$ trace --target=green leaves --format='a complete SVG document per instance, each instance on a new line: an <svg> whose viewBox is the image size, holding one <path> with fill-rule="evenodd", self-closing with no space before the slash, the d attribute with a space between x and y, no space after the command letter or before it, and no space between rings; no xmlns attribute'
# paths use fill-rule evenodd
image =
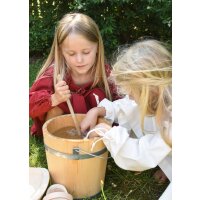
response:
<svg viewBox="0 0 200 200"><path fill-rule="evenodd" d="M35 55L41 55L48 54L52 44L55 28L55 24L61 19L63 15L69 12L81 12L90 16L98 25L101 32L105 47L106 57L110 57L112 53L116 50L119 45L130 43L142 36L151 36L156 39L171 42L172 26L172 4L171 0L92 0L67 0L69 1L61 0L56 1L52 0L44 1L30 0L30 56Z"/></svg>

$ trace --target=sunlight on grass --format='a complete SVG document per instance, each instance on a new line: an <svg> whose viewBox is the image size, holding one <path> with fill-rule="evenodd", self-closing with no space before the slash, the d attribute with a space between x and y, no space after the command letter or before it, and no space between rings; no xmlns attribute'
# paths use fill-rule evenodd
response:
<svg viewBox="0 0 200 200"><path fill-rule="evenodd" d="M29 147L29 165L32 167L43 167L47 168L47 163L46 158L45 151L42 138L37 138L33 136L30 136L29 143L30 144Z"/></svg>

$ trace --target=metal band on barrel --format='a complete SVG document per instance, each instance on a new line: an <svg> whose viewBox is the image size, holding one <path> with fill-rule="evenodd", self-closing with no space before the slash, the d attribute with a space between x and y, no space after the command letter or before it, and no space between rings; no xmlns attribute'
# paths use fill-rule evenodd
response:
<svg viewBox="0 0 200 200"><path fill-rule="evenodd" d="M66 158L70 160L77 160L93 158L98 157L103 154L107 151L107 148L106 147L99 151L93 153L79 154L80 151L85 152L87 151L83 151L78 147L73 148L73 154L69 154L55 150L56 149L53 149L45 144L44 143L45 149L45 150L49 152L49 153L54 155L58 157Z"/></svg>

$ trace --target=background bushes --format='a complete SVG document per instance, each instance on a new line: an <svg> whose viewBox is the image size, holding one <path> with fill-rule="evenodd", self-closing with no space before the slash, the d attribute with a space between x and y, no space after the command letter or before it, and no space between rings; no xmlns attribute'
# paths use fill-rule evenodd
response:
<svg viewBox="0 0 200 200"><path fill-rule="evenodd" d="M29 19L30 27L29 26L30 34L29 38L30 52L30 57L35 56L43 56L49 53L53 39L56 23L61 19L63 15L69 12L81 12L86 14L95 20L99 27L103 38L106 54L109 57L118 46L122 44L130 43L139 38L145 36L149 36L171 44L172 20L171 0L30 0L30 21Z"/></svg>

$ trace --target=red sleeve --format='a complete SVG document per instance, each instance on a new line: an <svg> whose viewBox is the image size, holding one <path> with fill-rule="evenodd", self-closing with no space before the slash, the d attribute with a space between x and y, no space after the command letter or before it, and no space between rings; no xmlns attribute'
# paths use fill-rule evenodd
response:
<svg viewBox="0 0 200 200"><path fill-rule="evenodd" d="M51 94L52 94L54 90L53 85L53 78L52 74L53 74L52 72L50 76L49 70L48 69L48 74L46 73L39 79L34 83L30 89L29 96L29 113L31 118L41 117L43 115L47 112L52 108L51 103Z"/></svg>
<svg viewBox="0 0 200 200"><path fill-rule="evenodd" d="M111 93L112 99L112 101L122 98L119 94L118 95L116 84L115 86L114 82L108 79L109 88ZM111 66L109 64L105 64L106 74L107 77L109 77L111 72Z"/></svg>
<svg viewBox="0 0 200 200"><path fill-rule="evenodd" d="M112 98L112 101L117 100L122 98L123 97L118 94L116 85L113 83L108 81L109 86Z"/></svg>

